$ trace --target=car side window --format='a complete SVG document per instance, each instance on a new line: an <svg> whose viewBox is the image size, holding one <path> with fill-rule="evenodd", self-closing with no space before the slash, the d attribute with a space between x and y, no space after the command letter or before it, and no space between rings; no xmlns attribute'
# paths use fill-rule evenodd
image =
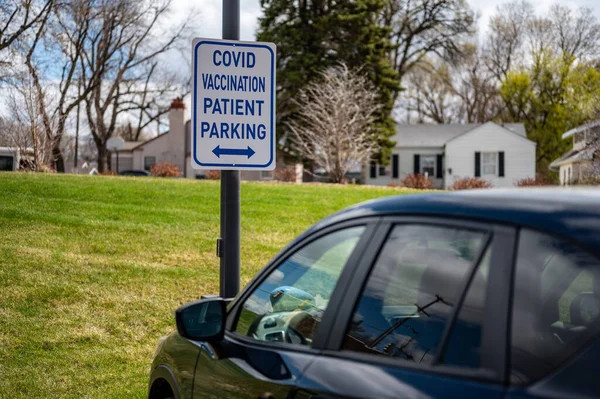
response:
<svg viewBox="0 0 600 399"><path fill-rule="evenodd" d="M285 260L257 287L243 305L234 332L262 341L271 341L305 345L311 345L315 333L342 271L365 229L364 225L336 231L316 239L300 249Z"/></svg>
<svg viewBox="0 0 600 399"><path fill-rule="evenodd" d="M557 368L569 357L584 346L592 337L600 332L600 261L589 253L563 240L540 233L523 229L520 236L514 282L511 341L511 381L516 384L529 382L542 377Z"/></svg>
<svg viewBox="0 0 600 399"><path fill-rule="evenodd" d="M403 224L395 226L389 236L369 276L355 311L343 344L344 350L370 353L416 363L430 363L438 355L445 326L452 315L461 287L486 242L486 233L456 228L424 225Z"/></svg>

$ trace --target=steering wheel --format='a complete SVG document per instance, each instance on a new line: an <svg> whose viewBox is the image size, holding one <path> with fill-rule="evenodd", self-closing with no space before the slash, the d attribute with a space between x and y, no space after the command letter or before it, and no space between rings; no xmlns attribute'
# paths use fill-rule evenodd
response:
<svg viewBox="0 0 600 399"><path fill-rule="evenodd" d="M286 338L290 340L290 343L294 343L298 344L307 345L310 343L307 337L311 337L316 328L317 321L313 315L306 311L301 310L299 311L294 311L287 320L285 324Z"/></svg>
<svg viewBox="0 0 600 399"><path fill-rule="evenodd" d="M305 337L301 334L294 328L288 325L286 330L285 333L286 337L285 338L288 343L304 345L308 345L309 343Z"/></svg>

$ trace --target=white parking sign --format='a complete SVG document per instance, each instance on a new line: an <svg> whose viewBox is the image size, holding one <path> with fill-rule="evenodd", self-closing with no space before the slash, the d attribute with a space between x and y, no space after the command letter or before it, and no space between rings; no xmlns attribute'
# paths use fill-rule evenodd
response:
<svg viewBox="0 0 600 399"><path fill-rule="evenodd" d="M191 148L193 164L195 169L246 170L274 170L275 163L275 45L271 43L249 42L209 39L195 39L193 43L193 78Z"/></svg>

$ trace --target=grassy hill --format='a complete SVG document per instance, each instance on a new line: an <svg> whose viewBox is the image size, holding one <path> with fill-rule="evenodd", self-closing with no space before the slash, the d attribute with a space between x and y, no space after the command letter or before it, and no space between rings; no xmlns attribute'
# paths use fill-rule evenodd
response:
<svg viewBox="0 0 600 399"><path fill-rule="evenodd" d="M157 339L174 329L173 310L179 305L209 293L218 293L218 260L215 256L215 241L219 233L219 182L114 177L0 173L0 398L145 398L151 360ZM313 223L333 212L355 203L377 197L402 193L396 189L348 186L242 183L242 286L283 246Z"/></svg>

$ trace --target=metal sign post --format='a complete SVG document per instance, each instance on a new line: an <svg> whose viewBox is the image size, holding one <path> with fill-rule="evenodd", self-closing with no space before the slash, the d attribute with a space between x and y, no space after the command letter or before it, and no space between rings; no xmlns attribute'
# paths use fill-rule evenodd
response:
<svg viewBox="0 0 600 399"><path fill-rule="evenodd" d="M193 74L191 147L192 168L203 170L221 170L220 227L221 233L217 243L217 254L220 258L220 295L225 298L235 297L240 289L240 170L259 171L275 169L275 45L271 43L245 42L239 41L239 29L240 7L239 0L223 0L223 40L195 38L192 44Z"/></svg>
<svg viewBox="0 0 600 399"><path fill-rule="evenodd" d="M221 170L221 179L220 220L221 242L222 246L220 262L220 295L224 298L234 298L239 291L240 285L240 188L240 170ZM222 35L223 39L239 40L240 0L223 0L222 7Z"/></svg>

